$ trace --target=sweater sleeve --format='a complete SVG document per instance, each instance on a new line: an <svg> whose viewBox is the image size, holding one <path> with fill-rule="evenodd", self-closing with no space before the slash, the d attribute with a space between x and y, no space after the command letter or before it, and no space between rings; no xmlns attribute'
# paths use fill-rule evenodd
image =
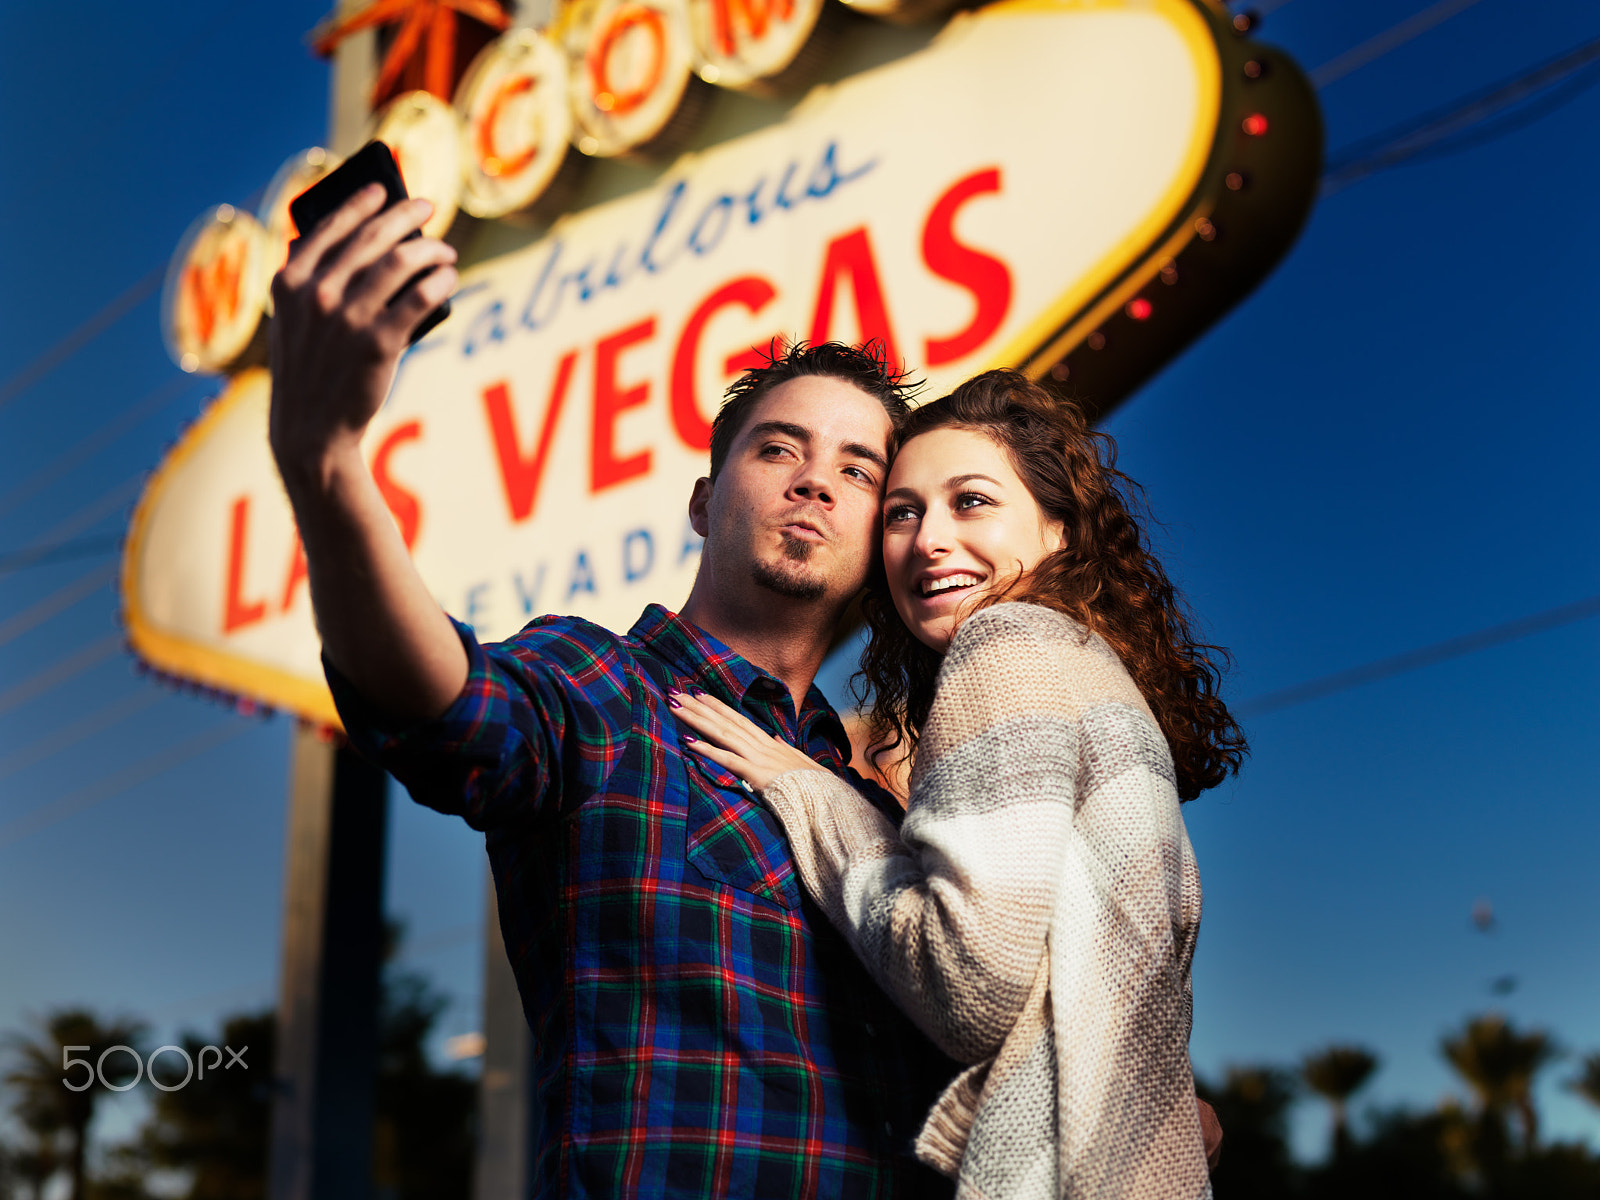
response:
<svg viewBox="0 0 1600 1200"><path fill-rule="evenodd" d="M769 784L764 796L788 829L801 877L886 991L942 1049L961 1061L978 1062L995 1055L1023 1009L1042 961L1073 817L1081 697L1061 667L1060 648L1045 644L1035 623L1017 617L1018 604L987 608L964 623L945 660L911 783L910 803L899 835L843 782L819 772L792 771Z"/></svg>

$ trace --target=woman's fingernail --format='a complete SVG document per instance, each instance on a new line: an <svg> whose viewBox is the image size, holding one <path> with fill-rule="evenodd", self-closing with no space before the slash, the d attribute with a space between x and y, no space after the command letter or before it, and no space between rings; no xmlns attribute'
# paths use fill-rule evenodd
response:
<svg viewBox="0 0 1600 1200"><path fill-rule="evenodd" d="M678 694L669 692L667 695L667 700L671 708L678 709L682 707L681 701L678 697Z"/></svg>
<svg viewBox="0 0 1600 1200"><path fill-rule="evenodd" d="M690 689L692 695L697 698L703 697L707 694L703 690L697 687L695 687Z"/></svg>
<svg viewBox="0 0 1600 1200"><path fill-rule="evenodd" d="M689 734L686 734L682 736L685 742L692 743L696 742L698 739Z"/></svg>

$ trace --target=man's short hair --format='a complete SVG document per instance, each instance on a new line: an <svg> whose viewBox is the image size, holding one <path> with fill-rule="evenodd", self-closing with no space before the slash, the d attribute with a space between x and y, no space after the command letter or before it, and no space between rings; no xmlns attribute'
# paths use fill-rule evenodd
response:
<svg viewBox="0 0 1600 1200"><path fill-rule="evenodd" d="M715 482L751 410L774 387L800 376L819 376L835 378L855 386L879 400L896 430L910 413L909 399L918 385L903 371L889 366L879 344L871 341L862 349L837 342L827 342L811 345L801 341L786 347L775 340L765 351L767 363L747 370L726 391L724 401L712 423L710 478Z"/></svg>

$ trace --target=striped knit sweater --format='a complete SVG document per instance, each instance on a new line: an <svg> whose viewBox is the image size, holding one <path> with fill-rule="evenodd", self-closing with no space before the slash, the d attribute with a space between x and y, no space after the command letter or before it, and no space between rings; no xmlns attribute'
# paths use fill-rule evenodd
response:
<svg viewBox="0 0 1600 1200"><path fill-rule="evenodd" d="M1198 872L1180 813L1169 748L1130 676L1104 641L1052 609L1006 602L981 611L962 624L945 660L911 774L909 808L900 834L850 787L825 771L793 771L773 780L763 797L785 824L803 881L890 996L948 1053L971 1066L952 1082L930 1114L915 1146L920 1158L958 1180L958 1197L973 1200L1071 1197L1077 1200L1190 1200L1211 1195L1187 1049L1191 1015L1190 967L1201 913Z"/></svg>

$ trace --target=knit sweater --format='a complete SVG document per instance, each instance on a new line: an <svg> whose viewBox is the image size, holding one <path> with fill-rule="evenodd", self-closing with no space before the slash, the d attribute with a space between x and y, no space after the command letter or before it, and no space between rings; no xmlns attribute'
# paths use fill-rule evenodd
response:
<svg viewBox="0 0 1600 1200"><path fill-rule="evenodd" d="M1211 1194L1187 1048L1191 1019L1190 970L1200 916L1199 875L1179 810L1170 751L1143 698L1114 651L1069 618L1041 606L1004 602L964 621L945 658L911 773L908 811L900 832L837 776L818 771L791 771L771 782L762 796L786 826L801 879L886 991L943 1050L970 1066L951 1083L931 1112L915 1144L919 1158L957 1179L962 1200L1191 1200Z"/></svg>

